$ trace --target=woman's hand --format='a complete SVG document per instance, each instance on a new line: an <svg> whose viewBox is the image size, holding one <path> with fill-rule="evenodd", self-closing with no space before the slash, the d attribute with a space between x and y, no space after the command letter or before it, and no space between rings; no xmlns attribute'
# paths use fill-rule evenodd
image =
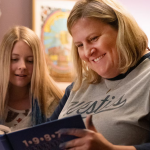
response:
<svg viewBox="0 0 150 150"><path fill-rule="evenodd" d="M58 131L59 134L72 135L79 137L79 138L69 141L65 143L60 144L60 148L62 149L73 150L115 150L112 148L114 148L113 144L112 144L105 139L102 135L103 134L98 133L94 126L92 122L92 117L91 115L86 118L86 125L87 129L62 129Z"/></svg>
<svg viewBox="0 0 150 150"><path fill-rule="evenodd" d="M69 135L73 135L79 137L79 138L69 141L65 143L60 144L60 148L62 149L73 150L135 150L137 149L133 146L122 146L114 145L105 139L103 135L97 132L97 131L94 126L92 122L92 117L90 114L86 119L86 128L88 129L62 129L58 131L59 137L62 134Z"/></svg>

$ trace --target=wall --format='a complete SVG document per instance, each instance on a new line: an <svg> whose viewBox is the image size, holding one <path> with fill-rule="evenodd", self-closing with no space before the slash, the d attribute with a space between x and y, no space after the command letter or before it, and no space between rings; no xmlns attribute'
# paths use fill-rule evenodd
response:
<svg viewBox="0 0 150 150"><path fill-rule="evenodd" d="M15 25L23 25L28 27L32 29L32 0L0 0L0 8L2 12L2 16L0 18L0 42L5 32L11 27ZM150 40L150 8L149 10L150 4L150 0L119 0L131 13L135 18L141 27L145 32ZM61 88L65 89L65 88L69 83L66 83L65 87L64 87L64 83L59 83ZM150 46L150 41L149 43L149 48Z"/></svg>
<svg viewBox="0 0 150 150"><path fill-rule="evenodd" d="M136 20L139 25L143 30L145 32L149 39L149 48L150 46L150 0L119 0L126 8L132 15Z"/></svg>
<svg viewBox="0 0 150 150"><path fill-rule="evenodd" d="M2 16L0 18L0 39L1 39L3 35L7 30L9 28L12 26L17 25L22 25L32 28L32 0L0 0L0 8L2 12ZM149 8L150 4L150 0L119 0L131 13L135 18L140 25L146 33L150 40L150 18L149 20L150 10Z"/></svg>
<svg viewBox="0 0 150 150"><path fill-rule="evenodd" d="M15 25L22 25L32 28L32 0L0 0L0 8L2 12L2 16L0 18L0 42L5 32L11 27ZM150 8L149 10L150 4L150 0L119 0L131 13L135 18L141 27L146 33L150 40ZM150 42L149 45L150 47Z"/></svg>
<svg viewBox="0 0 150 150"><path fill-rule="evenodd" d="M0 7L2 14L2 16L0 18L0 42L5 32L11 27L15 25L22 25L26 26L30 28L32 28L32 0L0 0Z"/></svg>

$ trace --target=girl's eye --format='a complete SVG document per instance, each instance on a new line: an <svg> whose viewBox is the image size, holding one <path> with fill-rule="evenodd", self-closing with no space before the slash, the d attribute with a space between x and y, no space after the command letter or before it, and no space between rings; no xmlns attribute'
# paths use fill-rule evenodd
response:
<svg viewBox="0 0 150 150"><path fill-rule="evenodd" d="M11 59L11 61L16 62L14 61L18 61L18 59Z"/></svg>
<svg viewBox="0 0 150 150"><path fill-rule="evenodd" d="M33 63L33 57L28 57L26 60L27 63Z"/></svg>
<svg viewBox="0 0 150 150"><path fill-rule="evenodd" d="M29 63L33 63L33 60L28 60Z"/></svg>

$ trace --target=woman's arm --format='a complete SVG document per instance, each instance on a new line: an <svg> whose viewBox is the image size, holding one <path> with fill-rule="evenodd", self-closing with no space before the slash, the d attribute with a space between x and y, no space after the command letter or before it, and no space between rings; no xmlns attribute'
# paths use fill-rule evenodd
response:
<svg viewBox="0 0 150 150"><path fill-rule="evenodd" d="M67 87L65 91L65 93L62 99L61 99L59 104L55 110L52 115L47 121L51 121L56 120L58 119L59 115L63 108L70 94L70 92L73 86L73 83Z"/></svg>

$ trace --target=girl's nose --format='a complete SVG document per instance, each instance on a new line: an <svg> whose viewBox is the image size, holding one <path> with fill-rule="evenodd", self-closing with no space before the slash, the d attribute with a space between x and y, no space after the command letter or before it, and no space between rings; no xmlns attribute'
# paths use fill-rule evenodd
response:
<svg viewBox="0 0 150 150"><path fill-rule="evenodd" d="M26 67L25 61L21 61L18 68L19 70L23 70L27 68Z"/></svg>

